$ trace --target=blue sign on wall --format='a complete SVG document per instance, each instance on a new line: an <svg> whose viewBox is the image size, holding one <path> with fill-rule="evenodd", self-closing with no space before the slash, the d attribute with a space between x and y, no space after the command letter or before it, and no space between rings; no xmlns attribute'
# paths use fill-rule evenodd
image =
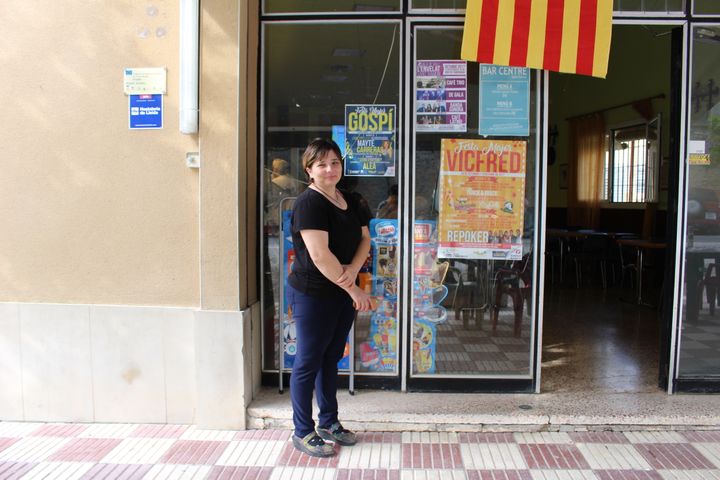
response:
<svg viewBox="0 0 720 480"><path fill-rule="evenodd" d="M138 95L129 95L129 129L159 129L163 128L163 110L162 112L163 95L159 94L142 94Z"/></svg>
<svg viewBox="0 0 720 480"><path fill-rule="evenodd" d="M486 136L529 136L529 117L530 69L525 67L512 67L496 65L480 64L480 102L479 134Z"/></svg>

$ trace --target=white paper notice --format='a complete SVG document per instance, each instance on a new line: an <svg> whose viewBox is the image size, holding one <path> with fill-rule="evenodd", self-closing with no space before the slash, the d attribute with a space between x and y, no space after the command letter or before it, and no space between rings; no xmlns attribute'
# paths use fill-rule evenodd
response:
<svg viewBox="0 0 720 480"><path fill-rule="evenodd" d="M123 77L124 83L124 94L129 95L154 94L167 94L167 80L166 82L167 72L165 67L156 67L154 68L125 68Z"/></svg>
<svg viewBox="0 0 720 480"><path fill-rule="evenodd" d="M706 154L705 148L706 142L699 140L690 140L688 143L688 154Z"/></svg>

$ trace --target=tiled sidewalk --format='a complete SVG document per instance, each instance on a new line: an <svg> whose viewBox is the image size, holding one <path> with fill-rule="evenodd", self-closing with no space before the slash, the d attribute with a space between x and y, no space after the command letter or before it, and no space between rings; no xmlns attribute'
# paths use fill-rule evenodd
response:
<svg viewBox="0 0 720 480"><path fill-rule="evenodd" d="M289 441L290 432L277 430L233 431L203 430L191 426L107 424L47 424L0 422L0 479L304 479L310 480L327 479L490 479L494 480L557 479L636 479L720 479L720 431L576 432L518 433L359 433L360 443L353 447L337 448L338 454L330 459L316 459L296 453Z"/></svg>

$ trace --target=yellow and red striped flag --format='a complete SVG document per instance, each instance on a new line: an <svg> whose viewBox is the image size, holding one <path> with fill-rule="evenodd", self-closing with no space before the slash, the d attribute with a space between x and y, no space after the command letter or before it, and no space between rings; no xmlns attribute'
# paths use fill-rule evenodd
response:
<svg viewBox="0 0 720 480"><path fill-rule="evenodd" d="M461 54L462 59L490 64L517 66L588 75L605 78L607 71L612 29L612 0L467 0L467 4Z"/></svg>

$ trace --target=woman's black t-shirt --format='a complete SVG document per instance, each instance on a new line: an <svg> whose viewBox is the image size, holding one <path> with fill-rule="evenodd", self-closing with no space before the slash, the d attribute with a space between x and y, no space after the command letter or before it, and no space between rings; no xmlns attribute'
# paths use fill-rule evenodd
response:
<svg viewBox="0 0 720 480"><path fill-rule="evenodd" d="M316 267L311 258L300 233L301 230L320 230L328 232L329 249L337 258L341 264L346 265L351 263L362 238L361 226L368 226L369 218L364 214L358 202L352 195L342 192L348 206L345 211L334 205L320 193L308 187L294 202L291 224L292 238L295 255L292 271L288 277L288 283L295 289L312 296L326 296L342 294L344 290L326 278Z"/></svg>

